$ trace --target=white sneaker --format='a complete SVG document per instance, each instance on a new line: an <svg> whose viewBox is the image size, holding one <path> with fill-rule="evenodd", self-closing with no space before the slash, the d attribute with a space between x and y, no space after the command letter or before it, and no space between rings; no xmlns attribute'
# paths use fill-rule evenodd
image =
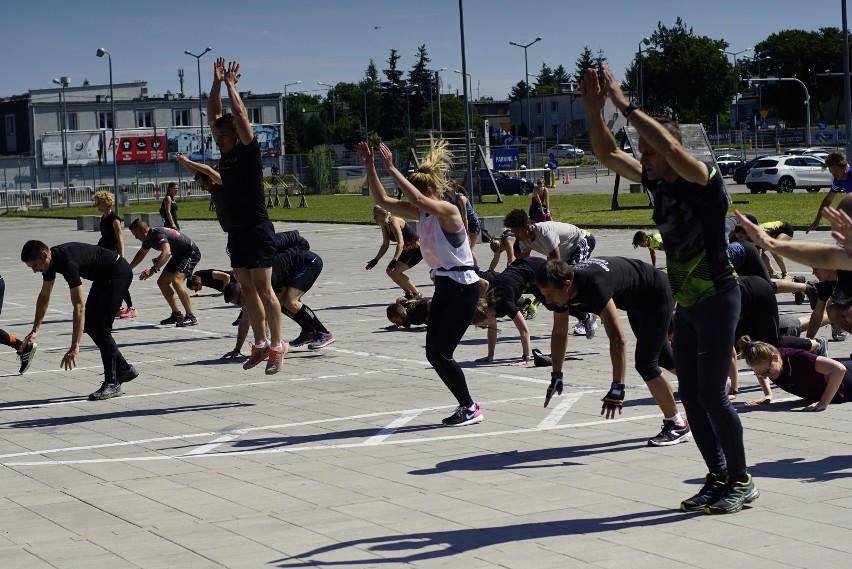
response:
<svg viewBox="0 0 852 569"><path fill-rule="evenodd" d="M595 336L595 332L598 326L598 316L590 313L586 318L584 327L585 329L585 335L587 339L591 339Z"/></svg>
<svg viewBox="0 0 852 569"><path fill-rule="evenodd" d="M587 334L586 328L583 321L581 321L576 324L571 329L572 334L576 336L583 336Z"/></svg>

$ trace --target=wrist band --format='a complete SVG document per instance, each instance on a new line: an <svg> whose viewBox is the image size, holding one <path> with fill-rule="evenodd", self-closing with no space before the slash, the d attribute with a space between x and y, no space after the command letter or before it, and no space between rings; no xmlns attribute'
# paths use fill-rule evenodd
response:
<svg viewBox="0 0 852 569"><path fill-rule="evenodd" d="M628 118L631 113L636 110L640 108L635 102L631 102L622 112L622 115L626 118Z"/></svg>

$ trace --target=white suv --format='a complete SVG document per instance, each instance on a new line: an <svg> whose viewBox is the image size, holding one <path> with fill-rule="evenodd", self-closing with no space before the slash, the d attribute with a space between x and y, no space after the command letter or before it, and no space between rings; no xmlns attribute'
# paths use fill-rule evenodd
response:
<svg viewBox="0 0 852 569"><path fill-rule="evenodd" d="M582 158L584 155L584 151L576 146L569 144L557 144L547 149L546 154L551 158Z"/></svg>
<svg viewBox="0 0 852 569"><path fill-rule="evenodd" d="M826 167L825 162L815 157L796 155L776 155L763 158L757 161L748 172L745 183L751 193L766 193L770 188L780 193L790 193L796 188L804 188L809 192L817 192L823 187L831 187L833 177Z"/></svg>

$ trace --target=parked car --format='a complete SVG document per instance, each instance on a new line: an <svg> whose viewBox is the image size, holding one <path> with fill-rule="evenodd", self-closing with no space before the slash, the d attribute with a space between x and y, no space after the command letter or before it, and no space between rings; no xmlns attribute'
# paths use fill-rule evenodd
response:
<svg viewBox="0 0 852 569"><path fill-rule="evenodd" d="M717 155L715 159L722 175L724 176L732 174L734 169L744 164L744 162L739 155L725 154L723 155Z"/></svg>
<svg viewBox="0 0 852 569"><path fill-rule="evenodd" d="M516 194L521 195L529 194L534 188L534 182L526 178L511 176L505 173L497 171L492 171L497 188L501 194L510 195ZM490 176L487 169L484 168L479 171L481 186L481 190L483 194L492 194L496 193Z"/></svg>
<svg viewBox="0 0 852 569"><path fill-rule="evenodd" d="M804 188L810 192L817 192L823 187L831 187L833 177L822 160L810 156L792 155L777 155L763 158L757 161L748 172L746 179L746 186L753 193L766 193L768 189L773 189L780 193L790 193L796 188Z"/></svg>
<svg viewBox="0 0 852 569"><path fill-rule="evenodd" d="M812 147L811 148L803 147L801 148L794 148L783 151L783 154L788 155L795 155L810 156L825 160L831 152L830 150L824 148Z"/></svg>
<svg viewBox="0 0 852 569"><path fill-rule="evenodd" d="M741 184L745 183L748 172L755 163L762 159L766 158L769 155L761 155L750 160L742 165L735 168L733 172L733 178L735 182Z"/></svg>
<svg viewBox="0 0 852 569"><path fill-rule="evenodd" d="M584 155L584 151L576 146L569 144L557 144L547 149L547 155L551 158L582 158Z"/></svg>

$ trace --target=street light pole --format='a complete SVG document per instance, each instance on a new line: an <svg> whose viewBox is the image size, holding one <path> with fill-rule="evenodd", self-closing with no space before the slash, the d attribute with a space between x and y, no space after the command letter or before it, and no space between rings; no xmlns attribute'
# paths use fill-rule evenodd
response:
<svg viewBox="0 0 852 569"><path fill-rule="evenodd" d="M110 92L111 114L111 142L113 163L114 191L116 195L115 214L119 216L119 210L120 194L118 186L117 142L115 133L117 117L116 118L113 85L113 77L111 55L108 51L103 48L98 48L96 53L97 57L102 57L105 53L108 57Z"/></svg>
<svg viewBox="0 0 852 569"><path fill-rule="evenodd" d="M645 36L638 44L638 60L638 77L637 86L639 93L639 106L644 108L644 99L643 76L643 63L642 48L643 44L648 47L651 43L651 40Z"/></svg>
<svg viewBox="0 0 852 569"><path fill-rule="evenodd" d="M468 83L469 87L468 92L472 98L472 80L471 75L467 73L463 73L462 71L456 69L452 70L456 73L460 74L467 78Z"/></svg>
<svg viewBox="0 0 852 569"><path fill-rule="evenodd" d="M769 82L792 81L798 83L803 88L805 95L806 120L805 143L808 148L811 144L811 131L810 108L810 96L806 85L800 79L793 77L769 77L765 78L751 79L750 82L760 83L761 82Z"/></svg>
<svg viewBox="0 0 852 569"><path fill-rule="evenodd" d="M440 72L448 69L444 67L436 71L435 72L437 92L437 98L438 120L438 131L442 133L442 126L441 103L441 85Z"/></svg>
<svg viewBox="0 0 852 569"><path fill-rule="evenodd" d="M527 51L529 47L542 39L541 37L537 37L532 41L527 44L521 44L511 41L509 43L510 45L522 48L524 50L525 68L526 99L527 109L527 137L528 141L527 146L527 166L528 168L532 166L531 159L531 141L532 139L530 97L530 91L528 65L528 56Z"/></svg>
<svg viewBox="0 0 852 569"><path fill-rule="evenodd" d="M67 151L67 97L65 91L70 82L69 77L61 77L58 79L53 79L53 83L61 86L60 95L61 133L62 154L65 182L65 190L68 195L68 204L70 207L70 192L69 185L70 181Z"/></svg>
<svg viewBox="0 0 852 569"><path fill-rule="evenodd" d="M199 94L198 109L199 107L199 119L201 142L201 160L203 163L206 159L206 147L205 138L203 133L204 131L202 101L201 79L200 70L200 58L213 49L208 46L203 52L197 55L187 50L184 53L195 58L197 62L198 86Z"/></svg>

